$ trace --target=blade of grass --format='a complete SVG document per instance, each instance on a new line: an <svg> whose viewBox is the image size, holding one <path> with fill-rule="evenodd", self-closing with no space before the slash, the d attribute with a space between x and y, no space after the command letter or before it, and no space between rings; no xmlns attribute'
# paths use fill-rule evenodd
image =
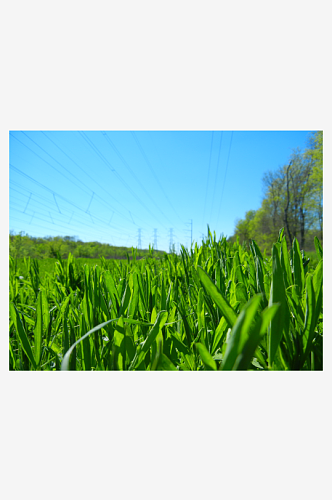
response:
<svg viewBox="0 0 332 500"><path fill-rule="evenodd" d="M233 370L236 363L237 358L241 353L243 347L249 335L254 323L254 319L262 300L262 295L258 294L250 299L246 305L242 309L232 329L223 360L221 370Z"/></svg>
<svg viewBox="0 0 332 500"><path fill-rule="evenodd" d="M36 326L34 330L34 337L35 343L34 347L35 351L35 358L37 369L40 367L41 359L41 351L43 331L43 301L42 297L44 292L41 290L38 295L37 302L37 319Z"/></svg>
<svg viewBox="0 0 332 500"><path fill-rule="evenodd" d="M198 275L205 289L207 294L211 296L211 297L215 303L220 309L226 320L231 328L233 327L236 321L237 317L235 312L225 298L221 294L211 279L201 267L197 266Z"/></svg>
<svg viewBox="0 0 332 500"><path fill-rule="evenodd" d="M275 303L280 303L281 306L271 321L268 330L268 350L269 366L272 367L273 361L283 334L283 330L288 328L286 317L289 318L287 314L287 308L285 287L284 286L282 270L277 246L274 243L272 250L272 277L269 304L270 306Z"/></svg>
<svg viewBox="0 0 332 500"><path fill-rule="evenodd" d="M11 317L12 317L15 325L16 331L20 340L23 349L26 355L31 363L36 370L37 367L36 362L32 351L30 343L24 328L18 311L13 303L11 303L10 306Z"/></svg>
<svg viewBox="0 0 332 500"><path fill-rule="evenodd" d="M198 351L204 366L206 370L211 370L215 371L217 370L217 366L215 360L214 360L209 352L204 345L200 343L196 343L195 345Z"/></svg>

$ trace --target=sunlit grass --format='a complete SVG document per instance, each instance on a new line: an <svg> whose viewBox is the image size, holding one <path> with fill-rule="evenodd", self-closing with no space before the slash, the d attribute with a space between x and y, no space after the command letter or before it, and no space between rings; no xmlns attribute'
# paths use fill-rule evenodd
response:
<svg viewBox="0 0 332 500"><path fill-rule="evenodd" d="M225 238L218 239L209 231L207 239L189 251L182 246L181 255L165 254L159 261L151 256L136 261L136 251L132 251L132 260L105 260L75 259L70 255L67 260L55 259L16 261L10 257L10 290L9 365L11 370L174 370L180 371L221 370L322 370L323 327L322 322L322 277L323 261L321 244L315 239L316 253L309 256L301 253L296 239L289 251L282 231L272 249L272 257L264 257L254 240L247 250L237 243L229 244Z"/></svg>

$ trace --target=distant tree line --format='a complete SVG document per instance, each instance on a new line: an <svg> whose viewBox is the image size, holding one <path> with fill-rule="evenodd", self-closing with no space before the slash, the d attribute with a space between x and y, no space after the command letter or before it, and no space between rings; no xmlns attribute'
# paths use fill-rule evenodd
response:
<svg viewBox="0 0 332 500"><path fill-rule="evenodd" d="M246 212L244 219L237 220L234 234L229 241L235 241L238 237L241 244L254 239L261 248L270 251L273 243L278 235L279 231L283 226L288 245L292 243L294 236L298 239L301 249L309 251L314 249L314 237L317 236L323 244L323 132L319 131L309 136L306 149L302 152L298 149L294 150L287 164L275 171L270 171L264 174L263 180L264 196L261 206L258 210L250 210Z"/></svg>
<svg viewBox="0 0 332 500"><path fill-rule="evenodd" d="M53 257L57 258L59 254L61 258L67 258L70 252L74 257L95 258L100 258L100 257L117 259L126 258L128 253L131 257L131 249L126 247L117 247L95 241L93 242L84 242L73 236L55 237L47 236L43 238L31 236L22 232L15 234L12 231L9 236L9 251L11 256L15 258L21 258L28 257L40 259ZM150 250L137 250L137 258L146 256ZM165 253L161 251L154 250L155 255Z"/></svg>

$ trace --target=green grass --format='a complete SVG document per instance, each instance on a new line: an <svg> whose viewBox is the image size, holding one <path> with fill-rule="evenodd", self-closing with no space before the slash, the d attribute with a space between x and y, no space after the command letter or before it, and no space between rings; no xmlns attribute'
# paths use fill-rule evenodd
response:
<svg viewBox="0 0 332 500"><path fill-rule="evenodd" d="M47 273L52 275L54 273L55 265L58 259L54 258L44 258L42 259L37 259L39 267L39 272L41 280L45 279L45 274ZM100 259L86 258L75 258L76 262L78 266L82 266L82 267L86 264L92 266L100 264ZM17 259L17 266L18 266L17 270L23 277L27 276L27 268L24 257ZM63 259L63 262L65 262L69 259Z"/></svg>
<svg viewBox="0 0 332 500"><path fill-rule="evenodd" d="M228 244L225 238L218 240L209 232L208 238L188 251L182 246L181 255L165 254L158 260L150 256L138 261L133 250L133 260L100 260L84 263L70 255L66 261L50 259L46 262L31 260L19 263L10 257L10 290L9 365L11 370L125 370L134 371L175 370L179 371L230 370L323 370L322 278L323 260L321 244L315 239L316 252L315 257L316 265L300 252L297 240L288 251L282 230L277 241L273 246L271 257L264 257L253 240L248 251L238 243Z"/></svg>

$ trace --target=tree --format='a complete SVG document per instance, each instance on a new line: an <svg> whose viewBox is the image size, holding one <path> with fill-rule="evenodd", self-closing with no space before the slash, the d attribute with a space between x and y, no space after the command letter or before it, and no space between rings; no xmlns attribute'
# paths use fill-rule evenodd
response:
<svg viewBox="0 0 332 500"><path fill-rule="evenodd" d="M320 239L323 240L323 131L318 131L310 137L308 142L308 146L304 154L307 159L312 162L312 175L311 179L312 183L312 191L311 210L315 213L320 233Z"/></svg>
<svg viewBox="0 0 332 500"><path fill-rule="evenodd" d="M323 236L322 229L322 193L323 165L322 132L317 132L309 138L307 149L303 153L298 149L293 151L288 163L274 172L270 171L265 174L263 178L264 197L260 208L256 211L246 212L245 219L236 220L234 239L238 236L242 240L254 239L262 248L270 250L272 244L277 237L280 229L284 226L289 247L295 237L299 239L301 248L305 248L308 233L313 237L314 232L319 230L321 241Z"/></svg>
<svg viewBox="0 0 332 500"><path fill-rule="evenodd" d="M241 242L248 241L253 238L252 237L253 231L252 232L251 222L253 221L256 212L254 210L250 210L246 212L244 220L240 219L239 218L236 222L236 235L240 237Z"/></svg>

